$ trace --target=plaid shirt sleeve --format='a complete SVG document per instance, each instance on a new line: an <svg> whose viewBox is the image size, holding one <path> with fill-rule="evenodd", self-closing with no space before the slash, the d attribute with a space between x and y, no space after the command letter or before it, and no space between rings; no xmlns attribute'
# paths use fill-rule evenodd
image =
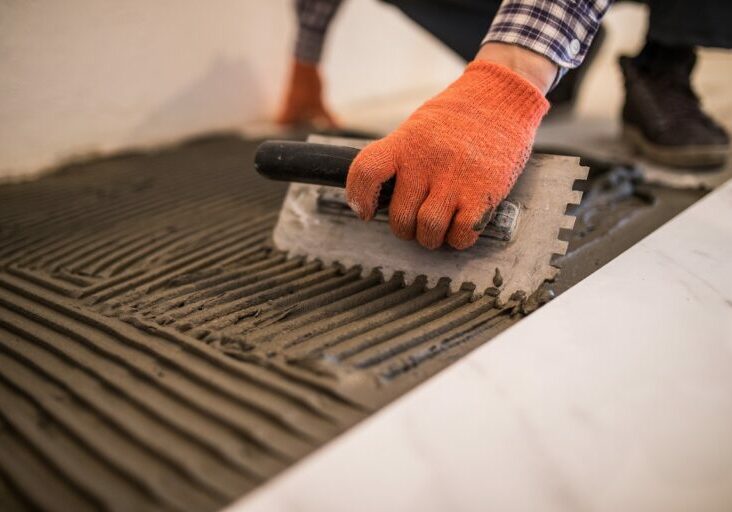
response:
<svg viewBox="0 0 732 512"><path fill-rule="evenodd" d="M499 42L518 45L544 55L559 66L558 80L568 69L579 66L584 58L603 17L614 0L503 0L483 42ZM296 9L299 26L295 49L295 57L301 61L315 63L320 60L326 31L343 0L296 0Z"/></svg>
<svg viewBox="0 0 732 512"><path fill-rule="evenodd" d="M579 66L583 60L595 34L599 28L601 19L614 0L503 0L497 13L483 42L498 42L519 45L545 56L559 66L558 80L568 69Z"/></svg>
<svg viewBox="0 0 732 512"><path fill-rule="evenodd" d="M295 57L302 62L316 63L320 60L326 31L342 0L296 0L296 10L298 22L298 29L295 47Z"/></svg>

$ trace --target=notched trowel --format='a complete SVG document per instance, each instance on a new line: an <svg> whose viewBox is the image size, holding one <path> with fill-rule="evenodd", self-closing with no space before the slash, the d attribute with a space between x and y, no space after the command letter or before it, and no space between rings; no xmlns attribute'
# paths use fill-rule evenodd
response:
<svg viewBox="0 0 732 512"><path fill-rule="evenodd" d="M446 246L434 251L423 248L413 241L401 241L391 233L388 223L388 206L394 186L393 179L382 185L377 213L373 222L362 222L348 207L343 190L351 161L369 140L311 136L307 142L267 141L258 148L255 160L256 171L270 179L292 182L272 236L275 246L296 256L318 259L327 264L337 262L347 267L358 265L367 273L377 267L387 280L395 272L403 272L407 283L420 275L426 275L429 285L434 285L442 278L448 278L454 291L466 282L475 285L475 294L481 294L490 287L495 294L495 285L500 283L498 295L504 301L519 290L531 295L545 280L551 280L559 270L550 263L554 254L564 255L568 243L558 238L561 229L572 229L575 218L565 213L568 204L579 204L582 193L573 189L574 181L587 178L588 168L579 165L579 157L534 154L508 197L494 210L475 246L461 252Z"/></svg>

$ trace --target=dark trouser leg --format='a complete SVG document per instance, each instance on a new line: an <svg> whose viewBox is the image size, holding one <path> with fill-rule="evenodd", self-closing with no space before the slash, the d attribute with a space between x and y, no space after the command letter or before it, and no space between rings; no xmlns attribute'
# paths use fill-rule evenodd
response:
<svg viewBox="0 0 732 512"><path fill-rule="evenodd" d="M649 6L649 23L645 45L639 54L632 61L639 69L651 72L662 72L667 69L675 68L678 72L690 74L696 59L695 53L696 47L732 48L732 0L648 0L644 2Z"/></svg>
<svg viewBox="0 0 732 512"><path fill-rule="evenodd" d="M732 1L728 0L646 0L650 10L649 25L647 40L669 46L692 46L703 47L732 48Z"/></svg>
<svg viewBox="0 0 732 512"><path fill-rule="evenodd" d="M436 0L426 1L404 0L384 0L398 8L407 16L438 39L465 60L469 61L473 59L480 46L500 5L500 0Z"/></svg>

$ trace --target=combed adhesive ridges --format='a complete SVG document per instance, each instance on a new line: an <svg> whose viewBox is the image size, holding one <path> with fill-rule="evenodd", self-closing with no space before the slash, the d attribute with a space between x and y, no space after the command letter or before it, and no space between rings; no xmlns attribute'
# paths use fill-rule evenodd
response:
<svg viewBox="0 0 732 512"><path fill-rule="evenodd" d="M217 137L150 154L130 154L72 166L33 182L0 186L0 504L13 509L76 510L216 510L238 498L511 323L512 303L498 309L489 295L474 301L471 289L451 293L446 281L428 289L422 279L406 285L398 274L386 282L380 274L292 258L271 248L269 239L286 187L256 177L251 166L255 143L232 137Z"/></svg>

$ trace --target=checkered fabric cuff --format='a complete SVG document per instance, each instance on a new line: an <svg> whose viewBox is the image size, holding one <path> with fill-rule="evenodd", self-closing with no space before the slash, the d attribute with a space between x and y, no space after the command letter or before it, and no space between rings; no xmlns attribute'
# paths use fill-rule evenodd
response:
<svg viewBox="0 0 732 512"><path fill-rule="evenodd" d="M497 13L483 42L496 42L519 45L545 56L560 67L554 86L568 69L577 67L581 64L598 29L602 18L614 0L503 0Z"/></svg>
<svg viewBox="0 0 732 512"><path fill-rule="evenodd" d="M321 57L326 31L342 0L297 0L296 9L299 26L295 46L295 56L300 62L318 63Z"/></svg>

